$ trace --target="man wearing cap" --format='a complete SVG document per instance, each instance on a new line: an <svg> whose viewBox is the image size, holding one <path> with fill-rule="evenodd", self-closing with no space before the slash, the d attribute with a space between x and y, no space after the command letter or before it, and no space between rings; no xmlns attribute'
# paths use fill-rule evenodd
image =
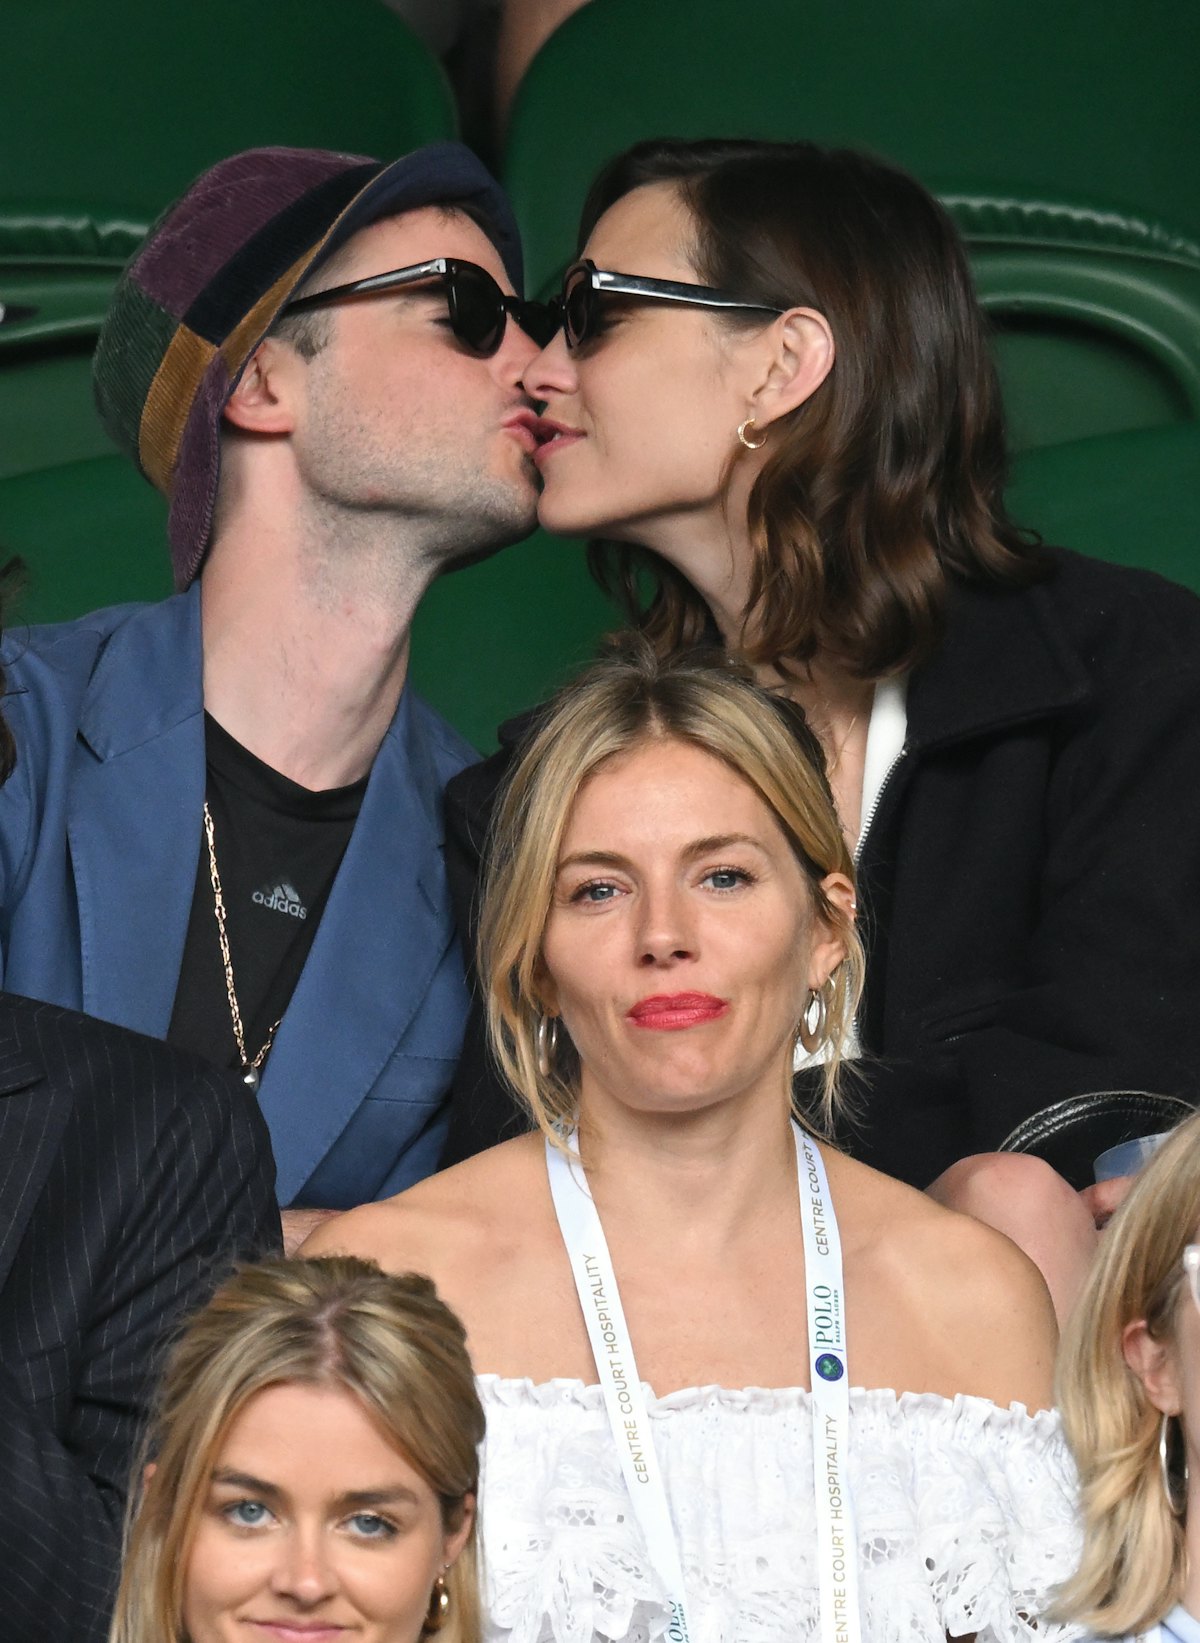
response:
<svg viewBox="0 0 1200 1643"><path fill-rule="evenodd" d="M256 149L218 164L161 218L121 278L100 338L93 374L106 427L170 501L169 535L179 594L159 605L120 607L44 630L9 651L11 717L22 759L0 798L0 932L7 988L129 1026L245 1070L270 1127L290 1243L322 1212L390 1194L435 1169L467 1002L441 854L440 791L473 751L405 686L411 617L429 581L450 565L491 552L532 530L536 499L534 412L519 383L546 313L515 298L521 275L517 233L500 189L464 147L437 143L390 165L322 151Z"/></svg>

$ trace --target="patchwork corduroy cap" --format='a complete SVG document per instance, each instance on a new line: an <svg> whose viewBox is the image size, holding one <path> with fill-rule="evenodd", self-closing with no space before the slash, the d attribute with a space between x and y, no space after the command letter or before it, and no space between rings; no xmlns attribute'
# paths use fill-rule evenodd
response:
<svg viewBox="0 0 1200 1643"><path fill-rule="evenodd" d="M213 166L159 219L120 277L99 337L92 371L97 409L110 435L169 501L169 537L177 587L184 588L195 578L209 544L219 471L219 433L222 410L247 363L296 287L353 234L378 219L430 204L468 203L482 216L517 292L523 287L519 236L509 205L499 186L471 151L456 142L441 142L421 148L390 164L362 156L280 147L245 151Z"/></svg>

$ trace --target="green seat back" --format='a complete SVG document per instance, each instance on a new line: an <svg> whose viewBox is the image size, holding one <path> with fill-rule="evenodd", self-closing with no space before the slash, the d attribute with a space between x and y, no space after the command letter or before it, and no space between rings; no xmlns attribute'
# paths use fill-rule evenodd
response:
<svg viewBox="0 0 1200 1643"><path fill-rule="evenodd" d="M207 0L197 5L164 5L158 0L125 0L117 11L88 0L38 0L37 5L4 7L0 73L0 303L36 309L32 318L0 324L0 475L98 454L110 448L91 410L90 351L117 274L152 221L206 166L239 149L268 144L327 147L388 158L456 132L452 98L439 64L399 18L376 0Z"/></svg>
<svg viewBox="0 0 1200 1643"><path fill-rule="evenodd" d="M166 503L123 456L106 455L0 479L0 559L18 553L28 568L27 584L14 617L32 623L67 619L116 602L164 597L173 590L166 540Z"/></svg>
<svg viewBox="0 0 1200 1643"><path fill-rule="evenodd" d="M1200 415L1200 171L1190 162L1200 144L1200 99L1195 94L1195 64L1200 58L1200 8L1155 0L1140 8L1038 0L913 0L905 6L852 7L830 0L760 0L738 7L721 0L602 0L569 17L532 64L514 109L503 169L525 234L531 289L547 289L574 248L579 209L592 176L610 155L644 137L732 134L853 144L899 161L949 201L970 246L983 300L996 320L998 355L1015 442L1021 447Z"/></svg>
<svg viewBox="0 0 1200 1643"><path fill-rule="evenodd" d="M1137 430L1024 452L1017 461L1007 499L1014 519L1039 531L1046 540L1121 564L1155 571L1200 593L1200 423Z"/></svg>

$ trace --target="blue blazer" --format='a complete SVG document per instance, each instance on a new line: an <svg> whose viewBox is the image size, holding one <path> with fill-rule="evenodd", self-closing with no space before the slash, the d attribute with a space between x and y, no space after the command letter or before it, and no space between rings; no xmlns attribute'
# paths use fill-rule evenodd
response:
<svg viewBox="0 0 1200 1643"><path fill-rule="evenodd" d="M156 604L116 607L67 623L10 634L3 651L8 690L3 706L17 742L18 767L0 792L0 954L3 987L163 1038L170 1022L196 877L206 777L199 589ZM444 872L441 797L446 780L476 756L448 725L407 688L373 765L361 811L306 963L265 1069L259 1096L275 1152L279 1201L286 1206L347 1207L396 1192L435 1170L446 1128L446 1094L461 1044L468 997Z"/></svg>

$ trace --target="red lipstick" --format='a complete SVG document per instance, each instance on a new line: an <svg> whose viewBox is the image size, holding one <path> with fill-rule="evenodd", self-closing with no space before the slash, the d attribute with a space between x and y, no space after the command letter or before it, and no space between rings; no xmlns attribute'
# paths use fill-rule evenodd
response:
<svg viewBox="0 0 1200 1643"><path fill-rule="evenodd" d="M658 1030L680 1030L715 1020L728 1010L728 1002L713 995L687 992L670 995L654 995L637 1002L627 1013L627 1018L636 1026Z"/></svg>

